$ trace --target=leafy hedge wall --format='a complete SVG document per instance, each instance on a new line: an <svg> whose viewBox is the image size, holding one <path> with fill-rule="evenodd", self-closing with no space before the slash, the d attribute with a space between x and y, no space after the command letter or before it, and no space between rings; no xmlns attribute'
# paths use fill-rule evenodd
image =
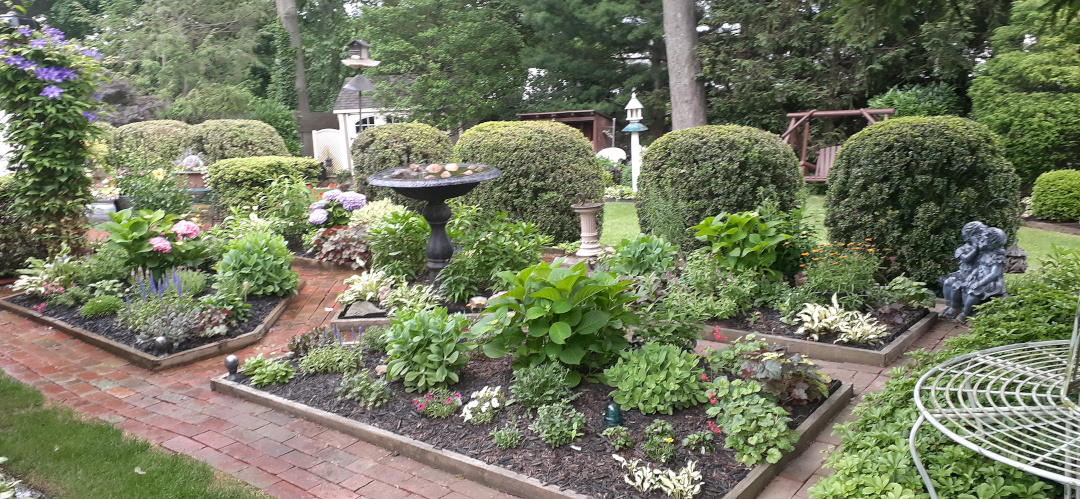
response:
<svg viewBox="0 0 1080 499"><path fill-rule="evenodd" d="M396 193L393 190L371 186L366 181L371 174L384 170L416 163L444 163L451 157L453 145L445 133L429 125L420 123L399 123L367 128L360 133L352 144L351 151L354 164L355 190L365 194L372 200L385 197L391 198L395 203L415 207L418 203Z"/></svg>
<svg viewBox="0 0 1080 499"><path fill-rule="evenodd" d="M1039 218L1060 221L1077 222L1080 218L1080 170L1060 170L1043 173L1036 179L1031 198L1031 210L1033 215Z"/></svg>
<svg viewBox="0 0 1080 499"><path fill-rule="evenodd" d="M184 153L186 136L192 125L183 122L172 120L153 120L133 123L118 127L113 136L113 147L117 149L131 150L138 149L145 151L151 155L171 162L176 160Z"/></svg>
<svg viewBox="0 0 1080 499"><path fill-rule="evenodd" d="M259 196L278 176L285 175L311 182L315 182L322 170L322 165L319 161L309 158L303 158L276 156L263 156L227 159L212 163L208 168L206 176L208 185L217 193L219 203L225 206L239 206L252 204Z"/></svg>
<svg viewBox="0 0 1080 499"><path fill-rule="evenodd" d="M685 250L702 246L687 228L701 222L704 218L726 212L751 211L768 199L775 198L781 210L788 211L796 206L797 194L804 184L795 154L777 135L750 127L735 125L694 127L665 134L653 143L644 156L639 179L639 190L636 204L641 232L658 234Z"/></svg>
<svg viewBox="0 0 1080 499"><path fill-rule="evenodd" d="M284 141L275 129L266 123L254 120L209 120L190 127L184 138L183 146L204 154L203 161L210 163L225 159L264 156L288 156L289 152Z"/></svg>
<svg viewBox="0 0 1080 499"><path fill-rule="evenodd" d="M569 206L578 202L580 192L589 200L602 201L604 189L604 170L593 158L593 149L580 131L561 123L544 121L510 122L498 121L477 125L464 133L453 150L453 161L485 164L501 169L502 176L482 183L464 199L490 212L506 211L511 221L532 222L542 234L551 235L556 243L580 240L580 218ZM601 211L599 223L603 224Z"/></svg>
<svg viewBox="0 0 1080 499"><path fill-rule="evenodd" d="M830 173L825 222L831 241L841 243L871 239L878 248L889 248L899 271L919 281L936 282L937 277L955 270L954 250L962 244L961 229L965 223L976 220L1004 230L1013 241L1020 223L1019 180L1010 163L1005 159L999 139L984 126L963 118L942 116L899 118L878 123L861 131L846 141Z"/></svg>
<svg viewBox="0 0 1080 499"><path fill-rule="evenodd" d="M14 193L12 189L13 175L0 176L0 278L15 277L18 269L25 268L25 260L29 257L44 258L48 256L48 250L40 238L35 237L31 231L33 225L28 215L15 213L12 209L15 202Z"/></svg>

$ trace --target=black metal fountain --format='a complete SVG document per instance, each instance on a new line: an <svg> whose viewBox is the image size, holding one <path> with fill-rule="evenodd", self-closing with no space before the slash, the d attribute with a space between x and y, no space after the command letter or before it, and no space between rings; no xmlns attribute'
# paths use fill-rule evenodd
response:
<svg viewBox="0 0 1080 499"><path fill-rule="evenodd" d="M368 179L369 185L391 188L403 196L427 202L422 214L432 229L426 249L429 282L435 282L440 271L447 266L454 250L453 245L446 232L445 227L452 214L451 208L446 204L447 200L467 194L481 182L499 177L502 173L496 168L485 165L449 163L445 164L414 164L407 167L395 168L381 171L372 175Z"/></svg>

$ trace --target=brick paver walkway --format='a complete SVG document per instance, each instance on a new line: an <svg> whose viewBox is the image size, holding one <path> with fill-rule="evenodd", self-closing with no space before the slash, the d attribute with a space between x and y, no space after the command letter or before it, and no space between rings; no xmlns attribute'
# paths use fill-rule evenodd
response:
<svg viewBox="0 0 1080 499"><path fill-rule="evenodd" d="M512 499L509 495L432 468L316 424L209 390L209 378L223 373L222 357L159 373L151 373L81 341L8 312L0 311L0 368L10 376L37 389L53 401L60 402L170 450L192 456L282 499L332 498L409 499ZM330 320L335 296L344 289L342 280L353 273L300 269L300 275L308 283L261 342L238 353L240 357L284 350L288 338ZM6 288L0 288L0 295L10 294Z"/></svg>
<svg viewBox="0 0 1080 499"><path fill-rule="evenodd" d="M461 499L508 499L513 497L432 468L319 425L209 390L209 378L223 373L222 357L161 373L151 373L71 337L8 312L0 311L0 368L9 375L42 391L47 397L114 424L128 432L176 452L188 454L280 498ZM345 289L342 280L353 272L300 269L300 275L308 283L261 342L238 353L239 357L283 351L289 337L329 321L336 295ZM830 471L823 467L825 452L840 441L827 430L758 497L762 499L808 499L807 489ZM852 420L851 410L866 391L880 391L888 377L887 369L856 364L816 361L831 377L854 385L856 397L833 423ZM951 321L942 321L916 342L914 348L937 349L945 338L967 330ZM701 342L701 347L721 348L719 343Z"/></svg>

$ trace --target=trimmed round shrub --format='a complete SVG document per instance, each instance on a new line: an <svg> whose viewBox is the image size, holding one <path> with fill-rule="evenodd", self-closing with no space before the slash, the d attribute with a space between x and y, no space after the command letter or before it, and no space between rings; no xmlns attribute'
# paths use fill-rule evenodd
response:
<svg viewBox="0 0 1080 499"><path fill-rule="evenodd" d="M825 221L830 240L836 243L871 240L876 247L889 250L884 256L894 257L894 271L919 281L936 282L937 277L955 270L954 250L963 244L961 229L965 223L977 220L1004 230L1012 241L1020 224L1019 179L1011 164L1005 159L999 139L984 126L964 118L943 117L908 117L884 121L863 130L847 140L830 172Z"/></svg>
<svg viewBox="0 0 1080 499"><path fill-rule="evenodd" d="M277 178L283 175L314 183L322 171L322 164L316 160L309 158L274 156L264 156L227 159L215 162L208 167L206 177L208 185L216 193L219 203L224 207L249 205L259 198L260 194Z"/></svg>
<svg viewBox="0 0 1080 499"><path fill-rule="evenodd" d="M283 139L273 127L263 122L255 120L210 120L192 126L185 137L184 148L205 154L203 160L209 163L225 159L262 156L288 156L289 152Z"/></svg>
<svg viewBox="0 0 1080 499"><path fill-rule="evenodd" d="M644 156L638 184L639 188L636 205L641 231L662 236L684 250L691 250L706 244L696 240L687 228L698 224L708 216L754 210L766 200L775 199L780 210L788 211L796 207L798 191L804 186L797 160L792 150L777 135L747 126L724 125L696 127L667 133L655 141Z"/></svg>
<svg viewBox="0 0 1080 499"><path fill-rule="evenodd" d="M28 257L43 258L48 257L48 250L41 237L36 237L31 230L34 226L30 217L26 215L16 214L13 209L14 200L13 198L14 190L11 186L14 175L0 176L0 278L15 277L17 270L26 267L25 262Z"/></svg>
<svg viewBox="0 0 1080 499"><path fill-rule="evenodd" d="M163 159L170 162L177 160L185 150L185 140L191 125L180 121L170 120L153 120L133 123L117 127L113 136L113 149L118 150L139 150L144 151L152 157Z"/></svg>
<svg viewBox="0 0 1080 499"><path fill-rule="evenodd" d="M369 176L380 171L412 164L441 163L448 161L451 155L453 145L446 134L429 125L421 123L399 123L367 128L360 133L352 144L351 151L354 167L356 191L367 195L370 200L389 198L395 203L410 206L419 206L418 202L404 197L390 189L371 186L366 182Z"/></svg>
<svg viewBox="0 0 1080 499"><path fill-rule="evenodd" d="M604 170L594 161L592 148L580 131L561 123L544 121L506 122L485 122L470 129L462 135L455 147L453 157L455 161L490 165L503 171L499 178L481 183L474 191L465 197L466 202L474 203L487 212L506 212L511 221L531 222L542 234L551 235L556 243L580 240L580 218L569 206L579 202L579 192L589 201L602 201L604 189ZM602 218L598 218L598 226L602 225Z"/></svg>
<svg viewBox="0 0 1080 499"><path fill-rule="evenodd" d="M1031 202L1031 210L1033 215L1043 219L1074 222L1080 220L1080 170L1058 170L1044 173L1037 178L1032 191Z"/></svg>

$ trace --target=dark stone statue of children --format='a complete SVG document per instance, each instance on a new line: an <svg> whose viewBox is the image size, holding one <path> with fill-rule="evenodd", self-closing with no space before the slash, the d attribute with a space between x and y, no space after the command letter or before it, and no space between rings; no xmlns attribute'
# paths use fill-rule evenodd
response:
<svg viewBox="0 0 1080 499"><path fill-rule="evenodd" d="M964 321L971 315L974 307L994 297L1005 295L1004 271L1006 259L1004 248L1008 238L1002 229L986 226L978 222L966 224L963 230L965 245L957 249L956 255L960 263L960 270L945 277L943 281L943 296L946 303L942 316Z"/></svg>

